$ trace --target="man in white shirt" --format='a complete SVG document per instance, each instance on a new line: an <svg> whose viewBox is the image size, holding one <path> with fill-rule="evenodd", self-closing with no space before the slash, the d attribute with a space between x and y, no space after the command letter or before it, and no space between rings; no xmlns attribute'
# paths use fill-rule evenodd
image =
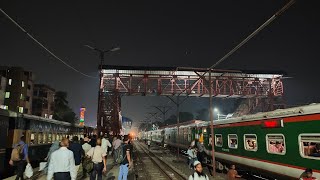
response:
<svg viewBox="0 0 320 180"><path fill-rule="evenodd" d="M87 153L87 155L91 157L94 164L92 174L91 172L90 180L94 180L96 179L96 175L98 175L98 180L102 180L102 172L106 172L106 161L105 157L106 155L105 151L101 146L101 140L99 137L96 142L96 146L90 149Z"/></svg>
<svg viewBox="0 0 320 180"><path fill-rule="evenodd" d="M61 140L61 147L57 150L51 154L50 162L48 168L47 180L52 180L53 177L54 179L55 180L76 180L77 175L75 166L75 162L73 152L67 149L69 145L69 140L65 138Z"/></svg>
<svg viewBox="0 0 320 180"><path fill-rule="evenodd" d="M111 149L112 146L109 140L108 139L107 135L104 136L106 137L102 138L101 148L102 147L104 149L106 154L108 153L108 147L110 147Z"/></svg>

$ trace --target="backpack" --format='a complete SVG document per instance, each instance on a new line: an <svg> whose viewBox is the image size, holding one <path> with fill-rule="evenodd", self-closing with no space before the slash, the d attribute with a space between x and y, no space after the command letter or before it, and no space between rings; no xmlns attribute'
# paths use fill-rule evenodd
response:
<svg viewBox="0 0 320 180"><path fill-rule="evenodd" d="M24 157L24 153L23 151L25 144L21 145L23 144L19 144L13 148L11 155L11 160L14 161L19 161L23 159Z"/></svg>
<svg viewBox="0 0 320 180"><path fill-rule="evenodd" d="M124 157L123 154L123 149L125 145L121 145L118 149L120 149L116 151L118 151L117 155L118 155L116 159L116 163L121 164L119 163L123 163L121 162L126 158L126 154Z"/></svg>
<svg viewBox="0 0 320 180"><path fill-rule="evenodd" d="M88 172L86 173L91 173L93 169L93 164L92 159L94 155L95 149L94 147L93 149L93 153L92 157L85 157L83 161L83 168Z"/></svg>

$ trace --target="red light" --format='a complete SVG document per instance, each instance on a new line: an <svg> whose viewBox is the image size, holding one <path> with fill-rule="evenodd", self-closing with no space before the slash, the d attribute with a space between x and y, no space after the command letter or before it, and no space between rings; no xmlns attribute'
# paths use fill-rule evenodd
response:
<svg viewBox="0 0 320 180"><path fill-rule="evenodd" d="M267 121L263 121L262 126L265 128L272 128L283 127L281 124L282 120L271 120Z"/></svg>
<svg viewBox="0 0 320 180"><path fill-rule="evenodd" d="M265 122L264 123L265 127L277 127L277 121L267 121Z"/></svg>

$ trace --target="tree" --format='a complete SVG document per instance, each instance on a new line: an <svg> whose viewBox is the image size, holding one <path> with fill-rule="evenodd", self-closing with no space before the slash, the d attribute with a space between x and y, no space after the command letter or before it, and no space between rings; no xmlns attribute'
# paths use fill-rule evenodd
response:
<svg viewBox="0 0 320 180"><path fill-rule="evenodd" d="M148 131L152 129L152 125L149 123L141 123L139 127L139 131Z"/></svg>
<svg viewBox="0 0 320 180"><path fill-rule="evenodd" d="M180 112L179 115L179 123L186 122L194 119L194 117L192 113L188 112ZM172 115L167 119L165 120L164 125L168 125L177 124L177 117L176 115Z"/></svg>
<svg viewBox="0 0 320 180"><path fill-rule="evenodd" d="M196 118L198 120L205 120L203 121L209 120L209 113L208 109L204 108L201 109L196 112L197 113Z"/></svg>
<svg viewBox="0 0 320 180"><path fill-rule="evenodd" d="M67 122L74 124L75 123L77 119L76 115L69 106L68 104L67 97L67 92L59 91L58 90L55 94L54 107L55 107L54 110L53 119L54 119Z"/></svg>
<svg viewBox="0 0 320 180"><path fill-rule="evenodd" d="M188 112L180 112L179 115L180 119L179 120L180 123L190 121L194 119L194 117L192 113Z"/></svg>
<svg viewBox="0 0 320 180"><path fill-rule="evenodd" d="M164 125L170 125L178 123L177 122L177 116L175 115L171 115L169 118L164 121Z"/></svg>

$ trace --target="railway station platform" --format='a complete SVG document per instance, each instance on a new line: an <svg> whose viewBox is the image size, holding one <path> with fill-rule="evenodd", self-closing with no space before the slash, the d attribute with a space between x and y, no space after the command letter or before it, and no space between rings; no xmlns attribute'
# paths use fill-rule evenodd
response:
<svg viewBox="0 0 320 180"><path fill-rule="evenodd" d="M169 166L182 174L184 174L184 177L189 177L194 171L195 170L189 169L185 158L181 157L182 161L176 161L176 156L170 152L162 149L158 146L156 145L152 145L150 150L158 154L161 150L161 155L164 151L165 152L165 156L160 155L162 156L160 157L165 161L167 166ZM112 156L108 156L107 163L107 171L103 176L102 180L116 180L118 179L119 167L118 165L114 165L113 157ZM38 167L33 169L35 171L34 172L33 176L29 179L34 180L46 180L46 174L45 176L41 170L40 172ZM142 177L137 171L137 169L142 168L147 168L145 167L138 167L136 164L134 169L135 173L129 174L128 178L129 180L140 179L144 179L142 174ZM214 178L210 176L208 171L207 168L204 168L204 171L208 176L210 180L223 180L227 179L226 174L220 173L216 173L216 177ZM89 175L85 178L82 177L82 168L80 168L78 173L78 177L77 180L89 180L90 176ZM5 179L3 180L14 180L17 176L13 176ZM143 143L139 143L143 146L148 147ZM140 142L136 142L134 143L138 143ZM27 179L26 176L25 179ZM241 180L240 177L239 180Z"/></svg>
<svg viewBox="0 0 320 180"><path fill-rule="evenodd" d="M113 164L113 160L112 156L108 156L107 163L107 172L104 174L102 179L105 180L116 180L118 179L119 167L120 166L114 165ZM34 180L46 180L47 177L43 173L38 171L40 169L38 168L34 168L34 176L29 179ZM78 176L77 180L89 180L90 178L89 174L86 178L81 178L79 174L82 174L82 170L80 167L78 174ZM14 176L10 177L3 180L15 180L16 176ZM133 177L128 177L128 179L133 179ZM25 179L27 179L26 176Z"/></svg>

